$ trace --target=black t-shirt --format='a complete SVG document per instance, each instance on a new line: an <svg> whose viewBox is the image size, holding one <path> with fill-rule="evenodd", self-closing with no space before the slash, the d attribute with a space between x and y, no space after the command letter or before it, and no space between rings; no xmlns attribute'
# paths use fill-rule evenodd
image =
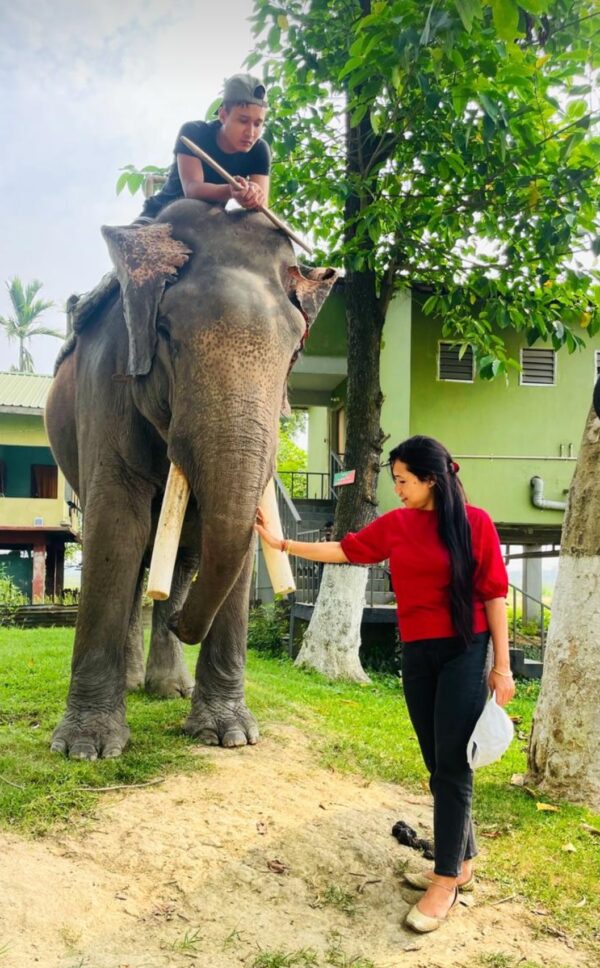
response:
<svg viewBox="0 0 600 968"><path fill-rule="evenodd" d="M233 176L268 175L270 170L270 150L264 139L259 139L249 152L226 153L217 144L217 134L222 125L219 120L209 122L193 121L185 123L179 131L174 148L174 159L170 169L166 183L158 194L146 200L142 215L154 217L168 204L185 196L177 168L177 153L197 157L180 139L182 134L202 148ZM205 182L213 184L225 184L225 180L208 163L202 163Z"/></svg>

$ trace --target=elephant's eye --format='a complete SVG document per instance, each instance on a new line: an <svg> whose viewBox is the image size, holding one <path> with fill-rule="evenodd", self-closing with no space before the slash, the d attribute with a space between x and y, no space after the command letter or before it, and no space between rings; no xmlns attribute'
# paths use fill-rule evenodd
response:
<svg viewBox="0 0 600 968"><path fill-rule="evenodd" d="M171 335L168 326L163 322L159 322L157 328L157 332L159 336L167 341L170 341Z"/></svg>

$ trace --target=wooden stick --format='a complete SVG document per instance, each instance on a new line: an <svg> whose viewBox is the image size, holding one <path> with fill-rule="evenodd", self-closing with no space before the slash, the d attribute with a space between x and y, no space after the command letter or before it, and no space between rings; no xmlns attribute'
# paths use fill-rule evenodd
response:
<svg viewBox="0 0 600 968"><path fill-rule="evenodd" d="M261 544L266 567L272 587L275 594L287 595L296 590L295 584L288 556L281 551L271 548L261 537ZM264 521L264 526L278 537L283 539L283 535L273 480L272 478L267 485L260 506Z"/></svg>
<svg viewBox="0 0 600 968"><path fill-rule="evenodd" d="M164 495L154 545L148 579L148 594L150 598L161 601L169 598L183 521L190 494L190 487L182 471L171 463Z"/></svg>
<svg viewBox="0 0 600 968"><path fill-rule="evenodd" d="M239 189L239 186L235 178L228 173L220 164L201 148L188 138L182 135L179 139L203 161L209 165L231 186ZM272 223L285 232L288 236L308 253L312 255L312 249L288 226L280 219L266 206L260 205L256 210L262 212Z"/></svg>

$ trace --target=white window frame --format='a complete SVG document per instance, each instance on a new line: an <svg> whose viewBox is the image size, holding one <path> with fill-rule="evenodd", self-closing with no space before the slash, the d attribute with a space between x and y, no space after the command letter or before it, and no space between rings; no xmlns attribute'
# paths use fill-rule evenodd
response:
<svg viewBox="0 0 600 968"><path fill-rule="evenodd" d="M521 368L519 376L519 380L520 386L527 387L549 388L557 386L557 380L558 376L557 367L558 360L556 351L551 347L522 347L520 350L520 362ZM545 383L523 382L523 354L524 350L531 351L542 350L553 353L553 383Z"/></svg>
<svg viewBox="0 0 600 968"><path fill-rule="evenodd" d="M441 363L442 345L453 347L457 345L450 340L438 340L437 349L437 382L441 382L446 383L450 382L460 384L471 384L475 382L475 354L472 345L470 348L472 356L471 379L456 379L446 378L441 376Z"/></svg>

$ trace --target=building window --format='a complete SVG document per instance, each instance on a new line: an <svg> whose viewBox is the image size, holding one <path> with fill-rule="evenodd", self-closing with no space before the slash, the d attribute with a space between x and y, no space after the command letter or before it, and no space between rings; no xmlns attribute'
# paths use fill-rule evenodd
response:
<svg viewBox="0 0 600 968"><path fill-rule="evenodd" d="M543 386L556 385L556 355L554 350L541 348L522 348L521 353L521 385L530 385Z"/></svg>
<svg viewBox="0 0 600 968"><path fill-rule="evenodd" d="M31 497L42 499L57 499L57 469L56 465L47 465L35 464L31 466Z"/></svg>
<svg viewBox="0 0 600 968"><path fill-rule="evenodd" d="M595 350L595 373L594 384L600 377L600 350Z"/></svg>
<svg viewBox="0 0 600 968"><path fill-rule="evenodd" d="M438 379L443 381L464 382L474 382L474 355L472 346L467 346L461 357L461 346L447 342L439 342L438 349Z"/></svg>

